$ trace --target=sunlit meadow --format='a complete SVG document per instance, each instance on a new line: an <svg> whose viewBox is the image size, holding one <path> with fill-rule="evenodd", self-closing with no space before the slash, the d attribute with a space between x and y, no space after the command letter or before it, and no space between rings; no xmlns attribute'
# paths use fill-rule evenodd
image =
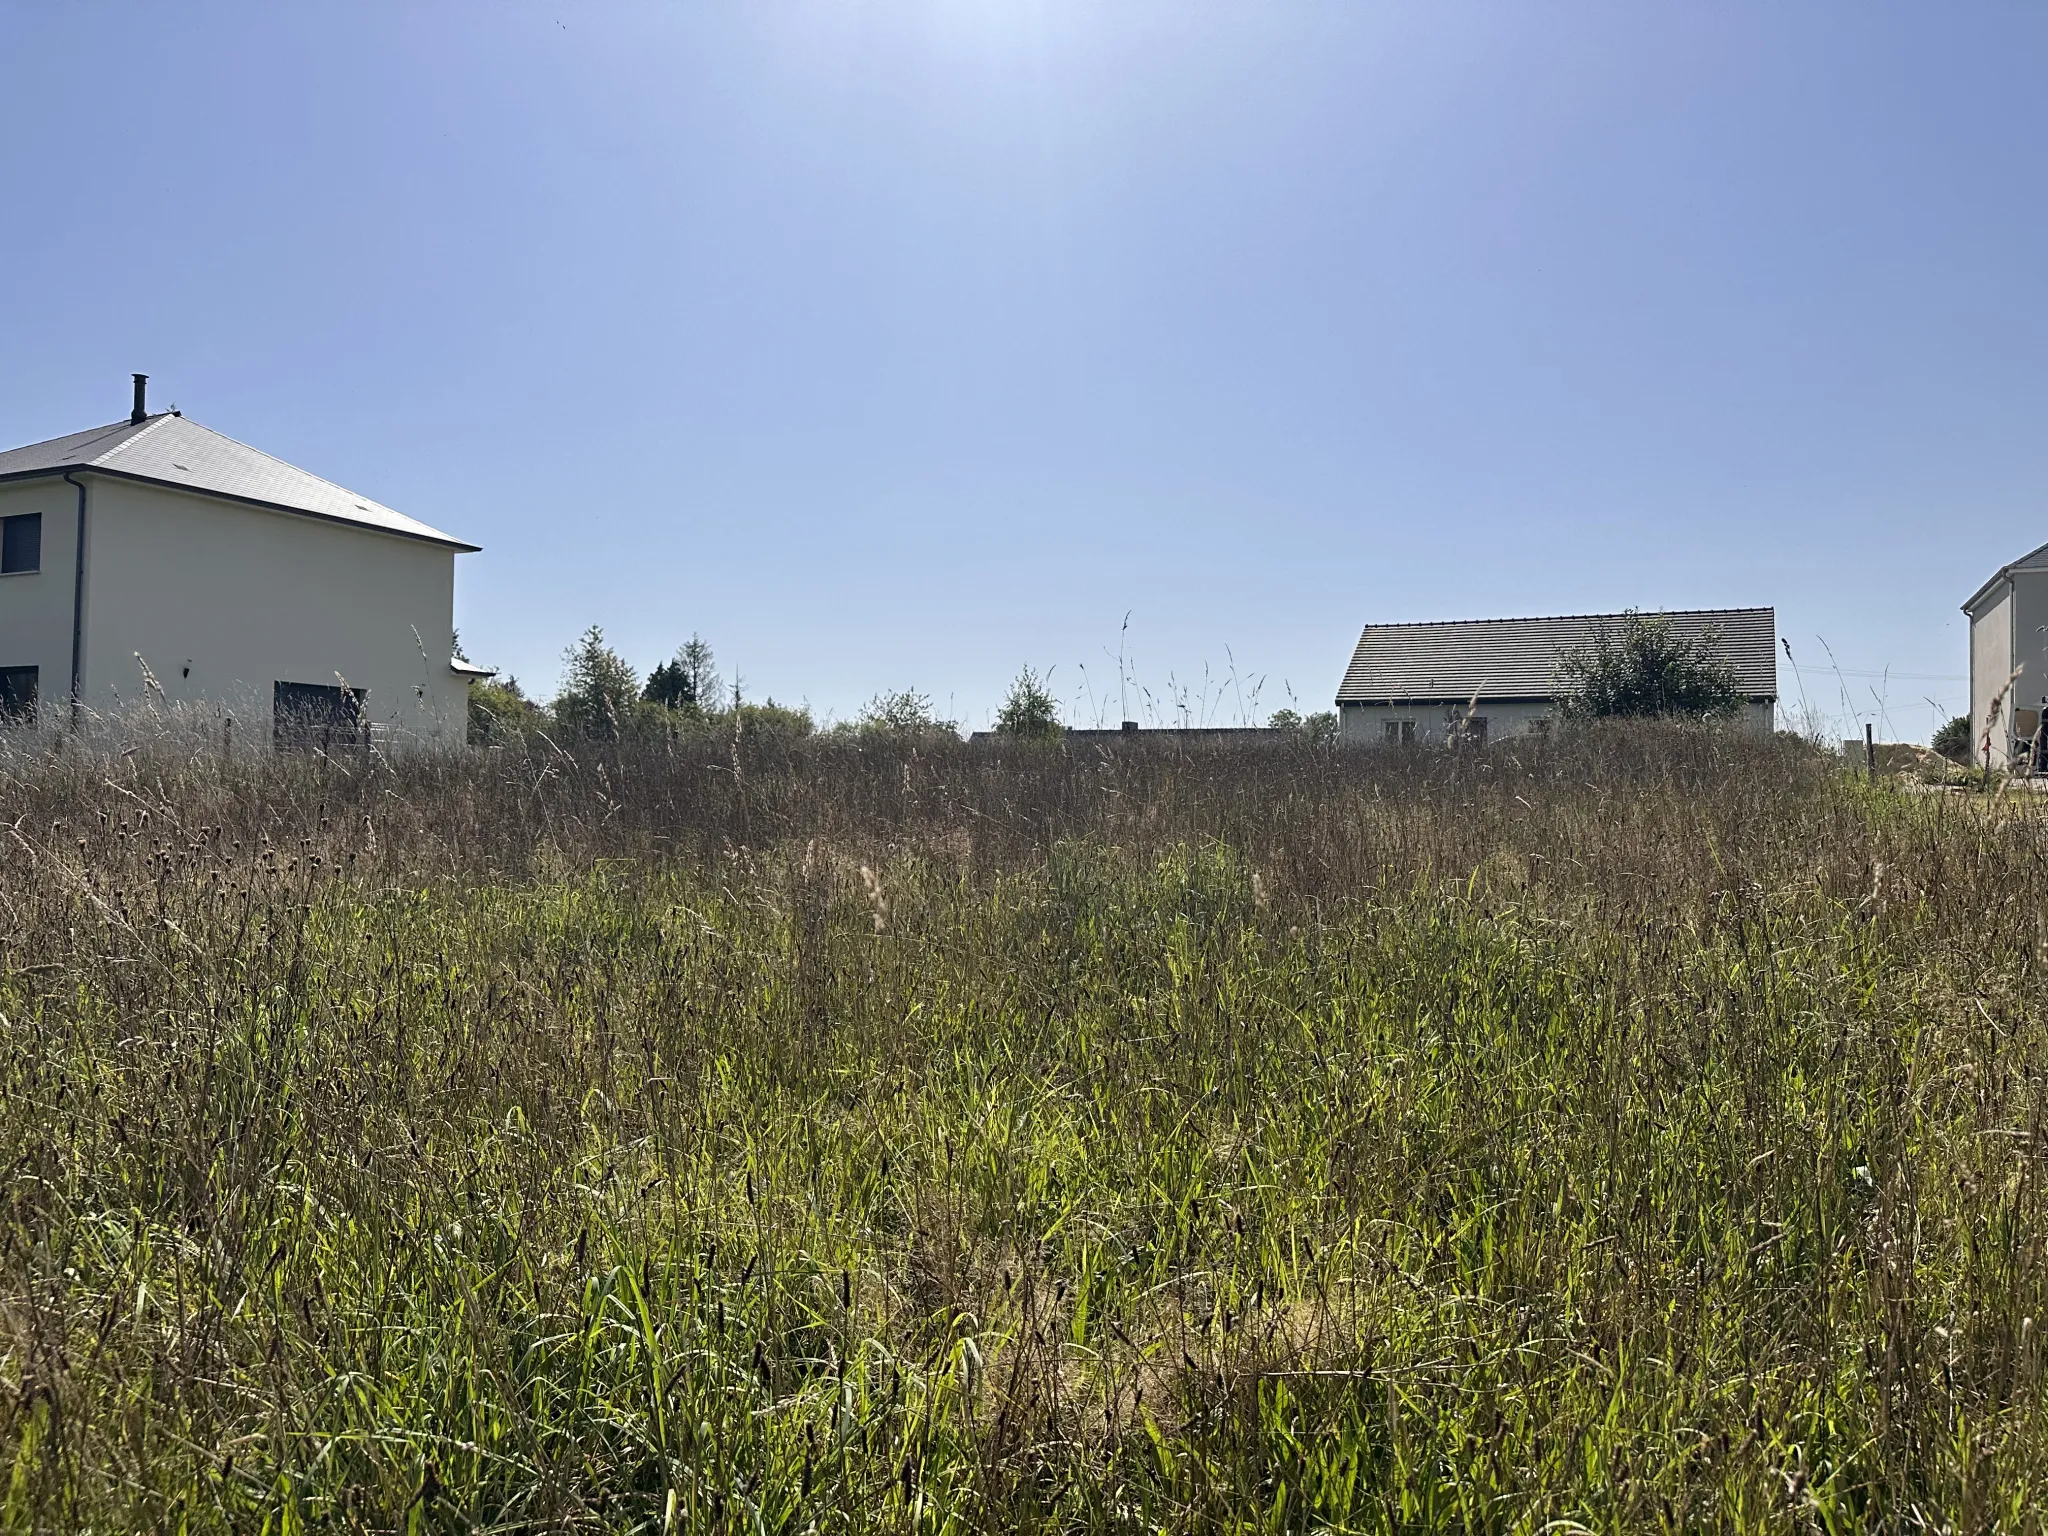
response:
<svg viewBox="0 0 2048 1536"><path fill-rule="evenodd" d="M701 740L562 753L543 742L436 760L225 759L207 737L18 744L0 772L0 1528L168 1531L1783 1531L2040 1529L2048 1466L2041 1372L2047 835L2026 797L1916 794L1859 781L1797 742L1672 729L1457 752Z"/></svg>

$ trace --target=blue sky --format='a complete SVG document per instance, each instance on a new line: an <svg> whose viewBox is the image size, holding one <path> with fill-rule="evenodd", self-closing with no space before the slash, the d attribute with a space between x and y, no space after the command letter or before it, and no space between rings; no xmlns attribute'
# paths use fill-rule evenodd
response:
<svg viewBox="0 0 2048 1536"><path fill-rule="evenodd" d="M1146 715L1169 715L1176 689L1212 721L1329 699L1363 622L1668 606L1775 604L1813 706L1905 738L1964 705L1962 599L1998 564L2048 539L2048 11L2038 6L1070 3L452 4L1 8L0 442L23 443L124 415L129 371L150 372L154 400L486 546L460 563L457 618L471 655L545 689L566 643L594 621L643 669L700 631L753 692L845 718L877 690L917 686L969 725L983 723L1021 663L1048 669L1077 722L1117 718L1120 632Z"/></svg>

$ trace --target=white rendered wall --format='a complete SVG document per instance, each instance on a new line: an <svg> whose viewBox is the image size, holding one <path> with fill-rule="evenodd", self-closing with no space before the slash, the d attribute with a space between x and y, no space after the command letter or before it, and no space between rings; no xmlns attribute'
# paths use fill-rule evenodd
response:
<svg viewBox="0 0 2048 1536"><path fill-rule="evenodd" d="M2013 573L2011 638L2013 667L2019 674L2013 681L2005 721L2011 727L2016 709L2048 714L2048 570L2021 570ZM2048 763L2048 743L2044 743L2042 760Z"/></svg>
<svg viewBox="0 0 2048 1536"><path fill-rule="evenodd" d="M169 702L206 701L222 704L248 732L241 740L271 740L273 685L282 681L368 689L367 713L382 735L427 744L461 744L465 738L467 683L451 671L454 551L422 541L167 489L93 476L88 519L84 691L89 708L115 712L143 700L145 661ZM53 547L46 520L44 565ZM68 561L69 538L54 541Z"/></svg>
<svg viewBox="0 0 2048 1536"><path fill-rule="evenodd" d="M1467 711L1467 706L1362 704L1340 705L1340 738L1347 742L1370 745L1382 745L1387 721L1413 721L1416 743L1444 742ZM1557 718L1556 704L1547 701L1481 702L1469 712L1487 720L1487 741L1495 741L1526 732L1535 722Z"/></svg>
<svg viewBox="0 0 2048 1536"><path fill-rule="evenodd" d="M38 697L45 722L62 721L69 700L77 491L60 478L0 486L0 516L42 513L40 571L0 576L0 668L38 667Z"/></svg>
<svg viewBox="0 0 2048 1536"><path fill-rule="evenodd" d="M1387 721L1414 721L1416 743L1445 742L1458 721L1467 713L1467 706L1363 704L1340 704L1340 740L1363 745L1382 745ZM1492 742L1527 733L1531 729L1560 718L1555 701L1480 701L1469 712L1487 720L1487 741ZM1766 735L1775 728L1775 705L1755 701L1745 704L1741 719L1745 728Z"/></svg>
<svg viewBox="0 0 2048 1536"><path fill-rule="evenodd" d="M1970 636L1971 708L1971 750L1974 759L1980 760L1992 702L2005 689L2012 670L2012 593L2010 587L1972 616ZM2002 711L2001 728L1992 733L1991 760L1994 766L2003 766L2009 757L2009 699L2007 708Z"/></svg>

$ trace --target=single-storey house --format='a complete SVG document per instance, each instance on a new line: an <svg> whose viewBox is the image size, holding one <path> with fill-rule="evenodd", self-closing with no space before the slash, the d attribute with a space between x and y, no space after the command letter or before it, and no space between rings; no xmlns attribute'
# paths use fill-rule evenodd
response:
<svg viewBox="0 0 2048 1536"><path fill-rule="evenodd" d="M1559 664L1566 656L1586 648L1604 629L1621 623L1624 614L1376 624L1365 627L1336 699L1340 741L1362 744L1407 744L1458 739L1482 741L1551 728L1560 704ZM1664 612L1660 616L1683 639L1712 635L1714 651L1732 667L1745 700L1744 719L1751 727L1768 733L1774 726L1777 695L1775 610L1764 608Z"/></svg>
<svg viewBox="0 0 2048 1536"><path fill-rule="evenodd" d="M171 412L147 412L144 375L135 376L133 412L123 421L0 453L0 713L51 724L119 713L142 702L217 704L232 719L236 740L460 744L465 738L467 685L480 671L452 658L454 558L477 547Z"/></svg>
<svg viewBox="0 0 2048 1536"><path fill-rule="evenodd" d="M2048 544L2000 568L1961 606L1969 621L1970 718L1973 755L1981 762L1988 735L1991 766L2003 768L2025 759L2048 769L2048 749L2036 760L2032 746L2048 707Z"/></svg>

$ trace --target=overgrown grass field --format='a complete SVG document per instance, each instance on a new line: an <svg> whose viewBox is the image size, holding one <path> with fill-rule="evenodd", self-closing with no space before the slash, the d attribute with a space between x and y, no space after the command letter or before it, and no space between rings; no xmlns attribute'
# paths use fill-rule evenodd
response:
<svg viewBox="0 0 2048 1536"><path fill-rule="evenodd" d="M1272 1531L2040 1530L2048 1476L2042 1369L2048 834L2029 800L1910 795L1854 781L1795 743L1673 731L1446 754L1260 748L1187 753L881 742L504 752L397 763L231 762L157 741L120 756L59 744L0 761L0 1407L0 1527L25 1530Z"/></svg>

